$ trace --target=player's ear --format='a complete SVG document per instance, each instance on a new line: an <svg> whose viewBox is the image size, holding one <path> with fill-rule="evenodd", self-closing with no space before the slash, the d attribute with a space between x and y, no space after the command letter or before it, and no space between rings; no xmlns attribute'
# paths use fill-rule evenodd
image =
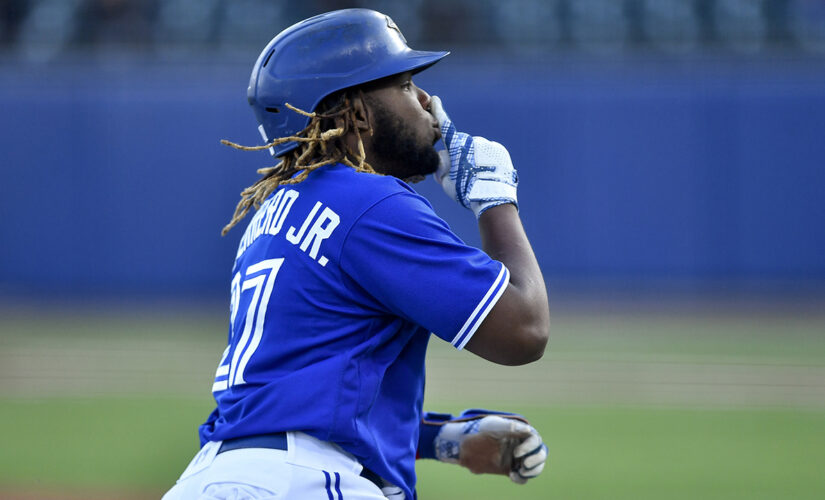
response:
<svg viewBox="0 0 825 500"><path fill-rule="evenodd" d="M354 113L355 126L362 131L369 131L372 135L372 128L370 122L368 105L364 96L363 92L359 89L357 93L353 96L351 100Z"/></svg>

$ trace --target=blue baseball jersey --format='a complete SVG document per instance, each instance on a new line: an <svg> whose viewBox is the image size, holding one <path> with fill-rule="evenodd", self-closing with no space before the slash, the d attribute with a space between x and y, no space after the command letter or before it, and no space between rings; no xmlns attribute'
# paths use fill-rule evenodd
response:
<svg viewBox="0 0 825 500"><path fill-rule="evenodd" d="M367 467L404 490L412 499L415 485L415 458L424 391L425 353L431 332L459 349L464 347L506 288L510 275L505 266L478 249L465 245L434 212L428 202L397 178L361 173L341 164L315 169L302 183L282 186L266 200L252 218L240 242L232 273L229 336L212 388L218 406L200 428L201 444L237 437L283 431L300 431L339 445Z"/></svg>

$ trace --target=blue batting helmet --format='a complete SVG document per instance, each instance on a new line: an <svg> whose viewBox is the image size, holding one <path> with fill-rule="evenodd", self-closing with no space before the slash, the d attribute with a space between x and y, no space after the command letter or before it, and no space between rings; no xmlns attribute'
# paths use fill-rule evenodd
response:
<svg viewBox="0 0 825 500"><path fill-rule="evenodd" d="M337 91L407 71L421 71L446 56L449 52L416 51L409 48L404 37L389 16L367 9L345 9L322 14L300 22L284 30L270 41L259 57L253 69L248 90L248 100L259 124L259 130L265 141L297 134L309 124L309 118L285 108L284 103L312 112L324 98ZM280 156L296 148L299 143L287 142L270 149L274 156Z"/></svg>

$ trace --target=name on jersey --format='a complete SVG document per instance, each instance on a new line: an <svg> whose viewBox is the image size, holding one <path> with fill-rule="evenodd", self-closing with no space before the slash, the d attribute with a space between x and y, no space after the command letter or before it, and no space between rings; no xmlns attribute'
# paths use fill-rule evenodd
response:
<svg viewBox="0 0 825 500"><path fill-rule="evenodd" d="M323 241L330 237L339 224L340 218L333 210L318 201L303 221L299 227L289 226L285 234L286 240L299 248L306 253L321 266L326 266L328 258L319 254ZM246 249L258 238L263 235L278 235L283 228L285 220L299 194L298 191L282 189L263 203L250 222L240 242L236 258L240 258Z"/></svg>

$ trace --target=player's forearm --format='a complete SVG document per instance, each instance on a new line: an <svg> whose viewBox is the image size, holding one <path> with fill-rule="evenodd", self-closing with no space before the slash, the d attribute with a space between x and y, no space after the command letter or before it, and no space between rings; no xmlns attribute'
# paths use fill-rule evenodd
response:
<svg viewBox="0 0 825 500"><path fill-rule="evenodd" d="M478 219L483 248L491 257L504 263L510 272L510 282L499 304L506 314L502 317L493 318L496 337L496 341L488 343L489 355L480 354L496 362L508 364L520 364L540 358L549 338L550 322L548 300L544 280L534 253L525 233L515 206L511 204L504 204L486 210Z"/></svg>
<svg viewBox="0 0 825 500"><path fill-rule="evenodd" d="M533 298L537 307L542 305L546 306L547 300L544 282L540 268L524 230L517 210L514 205L507 203L489 209L482 213L479 219L479 229L484 251L493 258L502 262L507 266L510 272L510 285L522 290Z"/></svg>

